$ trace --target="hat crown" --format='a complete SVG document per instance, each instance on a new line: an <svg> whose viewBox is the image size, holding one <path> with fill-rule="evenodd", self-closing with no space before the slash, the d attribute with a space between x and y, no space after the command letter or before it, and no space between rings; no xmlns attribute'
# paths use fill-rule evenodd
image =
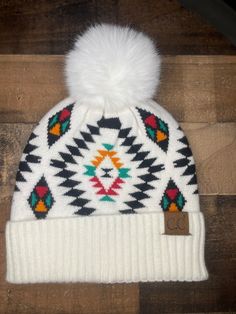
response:
<svg viewBox="0 0 236 314"><path fill-rule="evenodd" d="M100 108L95 109L75 102L71 99L67 99L52 109L35 129L26 146L19 169L14 202L24 204L26 217L37 218L64 217L78 215L95 215L129 213L143 213L157 211L195 211L199 211L196 176L193 157L187 140L176 121L160 106L151 101L145 106L135 106L124 108L118 113L105 112ZM24 219L23 211L13 207L12 218ZM19 192L26 189L27 185L27 198Z"/></svg>

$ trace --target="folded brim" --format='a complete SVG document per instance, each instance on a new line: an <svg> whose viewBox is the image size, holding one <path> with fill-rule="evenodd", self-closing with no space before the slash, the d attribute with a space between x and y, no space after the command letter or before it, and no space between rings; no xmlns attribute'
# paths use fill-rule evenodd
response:
<svg viewBox="0 0 236 314"><path fill-rule="evenodd" d="M205 232L203 215L199 212L189 213L189 235L166 235L164 228L164 213L159 213L80 217L39 220L30 221L8 222L6 230L7 256L7 281L14 283L65 282L96 282L103 283L153 281L200 281L208 278L204 260L204 252Z"/></svg>

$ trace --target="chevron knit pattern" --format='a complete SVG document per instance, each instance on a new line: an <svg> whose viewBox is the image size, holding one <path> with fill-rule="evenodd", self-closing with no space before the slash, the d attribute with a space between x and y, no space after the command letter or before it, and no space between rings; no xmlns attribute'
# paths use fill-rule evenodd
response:
<svg viewBox="0 0 236 314"><path fill-rule="evenodd" d="M196 171L191 149L187 139L177 122L158 105L128 108L120 114L108 114L101 110L94 111L67 99L50 111L37 126L29 138L20 161L12 207L12 220L8 223L7 236L9 265L8 280L12 282L85 281L94 282L118 282L166 280L201 280L207 277L204 261L203 247L204 239L204 227L202 215L199 210ZM166 235L166 228L177 228L173 225L178 217L178 228L190 228L179 235ZM183 225L182 217L188 220ZM174 218L167 223L167 217ZM64 255L68 261L64 263ZM181 216L182 212L189 215Z"/></svg>
<svg viewBox="0 0 236 314"><path fill-rule="evenodd" d="M44 219L50 217L50 213L53 208L53 215L63 216L69 214L84 215L99 214L101 205L108 214L116 212L126 214L146 212L151 208L157 211L172 211L193 210L187 206L195 196L197 200L197 189L196 170L190 147L187 139L180 127L175 122L170 124L163 111L158 116L153 111L142 108L135 108L130 118L122 117L105 117L103 114L92 119L92 112L89 119L79 128L71 129L72 122L78 115L73 104L68 103L44 120L46 127L39 125L31 135L23 153L16 179L16 198L24 198L21 191L25 184L32 182L30 193L26 199L29 209L37 219ZM173 169L167 183L163 173L167 165ZM192 195L189 201L185 192L185 186L193 186ZM71 209L66 213L61 211L56 206L61 203ZM38 171L41 161L48 162L47 170ZM138 131L132 121L134 113L141 127ZM41 135L46 132L47 142L41 144ZM171 152L171 160L168 152L170 144L177 149ZM180 173L175 173L175 169L181 169ZM32 165L38 165L34 172ZM169 137L172 131L172 143ZM67 133L69 138L63 141ZM48 154L42 153L47 149ZM54 191L58 186L59 192Z"/></svg>

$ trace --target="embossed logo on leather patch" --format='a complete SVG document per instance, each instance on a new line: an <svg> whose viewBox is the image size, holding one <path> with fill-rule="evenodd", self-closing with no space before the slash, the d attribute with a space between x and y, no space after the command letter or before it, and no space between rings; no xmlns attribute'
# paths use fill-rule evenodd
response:
<svg viewBox="0 0 236 314"><path fill-rule="evenodd" d="M168 235L190 235L189 230L189 220L188 213L186 212L172 212L166 211L168 212L164 212L165 230L165 234Z"/></svg>

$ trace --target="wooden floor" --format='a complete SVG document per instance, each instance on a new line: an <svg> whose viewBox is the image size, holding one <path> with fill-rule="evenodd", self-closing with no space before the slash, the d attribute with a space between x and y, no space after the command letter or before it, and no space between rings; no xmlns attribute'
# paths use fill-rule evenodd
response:
<svg viewBox="0 0 236 314"><path fill-rule="evenodd" d="M201 18L181 7L178 1L154 1L150 0L110 1L31 1L2 1L0 7L0 192L0 314L71 314L107 314L112 313L129 314L184 313L236 313L236 138L236 61L235 48L209 25L203 23ZM91 22L104 20L110 22L130 23L154 36L162 52L167 55L163 59L160 88L155 99L175 116L188 136L195 157L200 191L201 208L205 216L206 228L206 263L210 276L208 281L195 283L151 283L129 284L56 284L12 285L5 282L5 226L10 214L10 207L18 162L27 139L33 128L43 115L55 104L67 95L63 80L63 56L53 54L63 54L70 46L75 34Z"/></svg>
<svg viewBox="0 0 236 314"><path fill-rule="evenodd" d="M203 19L195 13L187 10L182 6L178 0L52 0L42 0L38 1L30 0L0 0L0 53L29 54L64 54L71 46L76 35L90 25L96 22L117 23L124 25L131 25L136 28L144 31L155 39L162 54L235 54L235 49L230 42Z"/></svg>

